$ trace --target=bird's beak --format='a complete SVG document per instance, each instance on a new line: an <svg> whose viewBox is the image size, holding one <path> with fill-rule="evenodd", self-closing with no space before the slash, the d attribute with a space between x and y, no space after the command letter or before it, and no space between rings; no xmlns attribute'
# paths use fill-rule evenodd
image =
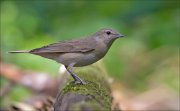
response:
<svg viewBox="0 0 180 111"><path fill-rule="evenodd" d="M115 36L119 38L122 37L124 37L124 35L120 34L116 34Z"/></svg>

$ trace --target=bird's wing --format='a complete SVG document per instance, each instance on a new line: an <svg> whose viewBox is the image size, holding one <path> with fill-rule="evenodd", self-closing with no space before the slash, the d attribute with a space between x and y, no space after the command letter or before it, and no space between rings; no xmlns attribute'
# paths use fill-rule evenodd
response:
<svg viewBox="0 0 180 111"><path fill-rule="evenodd" d="M45 53L60 52L86 52L91 51L95 49L96 43L92 38L91 40L85 39L80 39L78 40L73 40L61 42L56 43L52 44L39 48L31 50L30 53Z"/></svg>

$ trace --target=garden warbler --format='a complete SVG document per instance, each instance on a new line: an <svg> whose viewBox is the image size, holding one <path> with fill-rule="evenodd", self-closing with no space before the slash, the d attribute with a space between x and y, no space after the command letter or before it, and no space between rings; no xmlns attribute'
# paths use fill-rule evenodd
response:
<svg viewBox="0 0 180 111"><path fill-rule="evenodd" d="M118 38L123 37L123 35L112 29L105 28L100 30L94 34L88 37L74 40L71 40L60 42L55 43L45 46L31 50L19 51L10 51L10 53L29 53L37 55L50 59L57 61L58 63L62 63L66 68L73 78L75 83L85 84L86 82L80 79L73 70L73 67L80 67L84 66L89 65L96 62L102 58L104 57L114 41Z"/></svg>

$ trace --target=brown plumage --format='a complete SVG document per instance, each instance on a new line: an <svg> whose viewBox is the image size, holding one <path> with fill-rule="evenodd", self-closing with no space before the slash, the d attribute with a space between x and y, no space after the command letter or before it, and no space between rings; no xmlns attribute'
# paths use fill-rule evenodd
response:
<svg viewBox="0 0 180 111"><path fill-rule="evenodd" d="M78 77L73 71L73 67L79 67L89 65L99 60L103 57L104 57L108 50L111 46L114 41L115 40L120 37L123 37L123 35L112 29L101 29L101 30L97 32L91 36L88 37L75 40L71 40L62 42L59 42L38 48L28 51L12 51L9 53L29 53L37 55L54 60L60 63L64 64L68 72L71 74L75 81L75 83L79 83L84 84L86 83Z"/></svg>
<svg viewBox="0 0 180 111"><path fill-rule="evenodd" d="M87 52L93 50L94 50L95 46L96 46L96 42L93 40L89 41L88 39L90 38L84 38L86 39L82 38L84 39L74 40L67 41L61 42L59 42L52 44L39 48L35 49L30 51L30 53L42 53L47 52L45 53L61 52Z"/></svg>

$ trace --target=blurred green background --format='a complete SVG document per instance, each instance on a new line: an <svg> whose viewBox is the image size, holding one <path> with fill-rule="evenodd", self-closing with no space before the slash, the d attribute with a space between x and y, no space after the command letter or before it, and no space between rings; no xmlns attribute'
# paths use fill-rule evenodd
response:
<svg viewBox="0 0 180 111"><path fill-rule="evenodd" d="M24 69L48 72L54 74L51 76L56 76L59 66L56 62L38 56L27 54L7 54L6 51L17 50L25 50L40 47L55 42L70 39L74 39L92 34L102 28L112 28L117 30L126 36L124 38L116 40L107 54L102 61L103 61L105 68L110 76L116 80L121 82L128 88L135 91L141 91L148 90L149 87L156 86L162 84L167 86L173 91L178 92L179 57L178 48L179 48L180 12L179 1L172 0L166 1L157 0L157 1L143 0L101 1L70 1L66 0L62 1L1 1L1 17L0 21L1 31L1 59L3 62L15 64ZM21 90L23 95L28 95L29 92L20 87L16 87L12 93L12 100L18 100L22 97L19 97L17 91ZM1 84L2 82L7 80L1 79Z"/></svg>

